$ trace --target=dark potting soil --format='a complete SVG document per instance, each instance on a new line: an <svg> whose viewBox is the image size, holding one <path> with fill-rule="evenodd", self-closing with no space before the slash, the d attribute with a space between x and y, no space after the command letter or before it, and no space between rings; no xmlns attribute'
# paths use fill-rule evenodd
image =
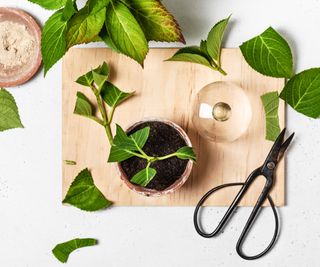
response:
<svg viewBox="0 0 320 267"><path fill-rule="evenodd" d="M129 132L128 136L136 131L148 126L150 127L150 135L143 149L146 154L150 156L164 156L175 152L180 148L187 145L179 133L173 128L166 123L154 121L146 122L139 125ZM168 159L154 162L151 165L157 172L155 176L146 187L150 189L154 189L160 191L164 190L178 180L185 170L188 160L183 160L176 157L173 157ZM141 170L145 168L147 164L147 160L137 157L133 157L120 163L123 170L130 179Z"/></svg>

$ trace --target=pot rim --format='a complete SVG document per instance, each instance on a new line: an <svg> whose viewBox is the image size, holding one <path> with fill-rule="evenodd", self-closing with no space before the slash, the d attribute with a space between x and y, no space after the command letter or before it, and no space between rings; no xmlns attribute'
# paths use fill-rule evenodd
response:
<svg viewBox="0 0 320 267"><path fill-rule="evenodd" d="M192 170L193 165L193 161L189 160L185 169L183 173L180 178L175 181L172 185L161 191L156 190L147 188L131 183L122 168L119 162L116 165L117 169L120 174L120 177L129 188L133 191L146 196L151 196L155 197L165 195L173 192L177 190L186 182L190 175ZM145 122L151 121L155 121L164 123L172 127L179 133L186 143L186 145L192 147L192 144L190 139L184 130L177 124L167 119L149 117L141 120L132 124L127 128L126 133L130 131L139 125Z"/></svg>

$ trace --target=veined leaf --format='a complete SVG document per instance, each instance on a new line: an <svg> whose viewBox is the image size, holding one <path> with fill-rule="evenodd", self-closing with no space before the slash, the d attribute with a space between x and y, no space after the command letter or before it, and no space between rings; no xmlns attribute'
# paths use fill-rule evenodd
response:
<svg viewBox="0 0 320 267"><path fill-rule="evenodd" d="M212 59L216 60L216 64L220 65L221 47L222 42L226 27L227 27L230 17L229 15L229 17L220 21L216 24L213 27L210 31L208 35L206 45L208 53Z"/></svg>
<svg viewBox="0 0 320 267"><path fill-rule="evenodd" d="M150 131L150 127L144 127L144 128L139 130L135 132L129 136L133 141L134 139L135 144L141 148L142 149L147 141L149 136Z"/></svg>
<svg viewBox="0 0 320 267"><path fill-rule="evenodd" d="M68 259L70 254L75 250L84 247L93 246L97 244L97 240L92 238L78 238L63 243L57 244L52 251L53 255L61 262L63 263L67 262Z"/></svg>
<svg viewBox="0 0 320 267"><path fill-rule="evenodd" d="M126 55L136 60L139 64L143 66L143 62L145 58L148 51L148 46L147 41L142 30L140 26L125 4L119 1L112 1L107 9L106 23L106 27L113 44L117 47L117 50Z"/></svg>
<svg viewBox="0 0 320 267"><path fill-rule="evenodd" d="M79 92L77 92L77 98L75 106L74 113L75 114L91 118L92 116L93 118L93 112L92 105L89 100L83 93Z"/></svg>
<svg viewBox="0 0 320 267"><path fill-rule="evenodd" d="M92 176L88 169L85 169L80 172L72 183L63 202L63 203L67 203L72 205L82 210L89 211L95 211L103 209L108 207L113 203L104 197L104 196L95 185Z"/></svg>
<svg viewBox="0 0 320 267"><path fill-rule="evenodd" d="M187 160L188 159L192 159L190 160L196 161L196 156L192 148L193 147L186 146L184 147L183 147L177 150L175 153L178 158Z"/></svg>
<svg viewBox="0 0 320 267"><path fill-rule="evenodd" d="M301 72L290 79L284 88L280 95L281 98L297 111L309 117L314 118L319 118L320 114L320 68L313 68Z"/></svg>
<svg viewBox="0 0 320 267"><path fill-rule="evenodd" d="M163 6L161 2L157 0L122 0L122 2L128 6L134 16L137 20L143 31L147 40L161 41L172 42L179 41L185 44L185 41L180 28L177 22L167 9Z"/></svg>
<svg viewBox="0 0 320 267"><path fill-rule="evenodd" d="M76 80L77 83L82 85L85 86L90 87L94 81L93 72L102 76L107 80L107 79L109 75L109 68L107 63L105 61L104 63L96 68L97 69L92 70L81 76ZM100 76L99 81L97 80L98 83L101 82L100 78L103 79Z"/></svg>
<svg viewBox="0 0 320 267"><path fill-rule="evenodd" d="M3 131L15 128L23 128L23 126L21 122L17 106L13 96L6 90L2 87L0 90L0 131Z"/></svg>
<svg viewBox="0 0 320 267"><path fill-rule="evenodd" d="M134 156L134 155L125 150L118 148L120 147L115 146L111 146L110 152L109 153L108 162L121 162Z"/></svg>
<svg viewBox="0 0 320 267"><path fill-rule="evenodd" d="M99 36L104 43L109 47L115 51L119 53L120 53L120 52L116 46L111 39L107 30L105 26L103 26L99 34Z"/></svg>
<svg viewBox="0 0 320 267"><path fill-rule="evenodd" d="M44 65L44 72L45 76L48 71L67 51L65 37L68 21L63 20L63 16L64 12L63 10L59 10L50 17L46 22L43 28L42 34L41 45L42 56Z"/></svg>
<svg viewBox="0 0 320 267"><path fill-rule="evenodd" d="M106 6L110 0L101 0L101 4L97 5L93 7L92 4L97 2L97 0L88 0L87 4L75 15L73 16L68 24L68 28L66 33L66 37L67 47L68 48L77 44L87 43L93 40L99 33L104 23L106 14Z"/></svg>
<svg viewBox="0 0 320 267"><path fill-rule="evenodd" d="M148 185L148 184L153 178L156 174L156 170L150 167L148 167L140 171L132 177L130 181L133 183L140 185L144 187Z"/></svg>
<svg viewBox="0 0 320 267"><path fill-rule="evenodd" d="M276 77L291 78L293 71L293 59L290 47L284 38L271 27L268 28L268 29L258 36L242 44L240 48L245 59L250 66L257 71L267 76Z"/></svg>
<svg viewBox="0 0 320 267"><path fill-rule="evenodd" d="M92 76L95 83L98 89L98 92L99 90L100 92L103 87L108 78L108 75L104 75L100 74L97 72L93 70L92 72Z"/></svg>
<svg viewBox="0 0 320 267"><path fill-rule="evenodd" d="M194 63L201 64L207 67L212 68L212 66L208 57L199 47L194 47L196 46L192 47L186 47L178 50L171 58L166 60L167 61L181 61Z"/></svg>
<svg viewBox="0 0 320 267"><path fill-rule="evenodd" d="M67 0L66 4L63 10L62 19L63 21L67 21L77 12L76 3L72 0Z"/></svg>
<svg viewBox="0 0 320 267"><path fill-rule="evenodd" d="M134 93L135 92L127 93L122 91L117 87L111 83L110 82L106 82L102 88L101 91L101 96L108 106L112 107L116 107L117 106L127 99L131 97Z"/></svg>
<svg viewBox="0 0 320 267"><path fill-rule="evenodd" d="M263 95L261 97L262 102L264 107L266 120L266 139L271 141L275 141L280 133L279 119L278 114L279 100L279 96L277 91L273 91L275 92L270 92Z"/></svg>
<svg viewBox="0 0 320 267"><path fill-rule="evenodd" d="M121 149L131 151L136 151L137 149L137 148L133 140L134 139L129 138L125 132L121 127L121 126L117 124L116 127L116 134L114 138L114 145Z"/></svg>
<svg viewBox="0 0 320 267"><path fill-rule="evenodd" d="M56 10L64 6L65 5L67 0L27 0L33 3L35 3L41 6L46 9L52 10Z"/></svg>

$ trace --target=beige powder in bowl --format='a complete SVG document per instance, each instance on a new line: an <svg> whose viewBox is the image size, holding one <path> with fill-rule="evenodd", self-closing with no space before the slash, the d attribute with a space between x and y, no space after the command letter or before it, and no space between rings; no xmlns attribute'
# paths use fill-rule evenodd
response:
<svg viewBox="0 0 320 267"><path fill-rule="evenodd" d="M0 24L0 63L3 67L5 69L17 67L27 63L30 59L35 53L35 40L33 36L28 32L27 26L13 22L9 21L2 21Z"/></svg>

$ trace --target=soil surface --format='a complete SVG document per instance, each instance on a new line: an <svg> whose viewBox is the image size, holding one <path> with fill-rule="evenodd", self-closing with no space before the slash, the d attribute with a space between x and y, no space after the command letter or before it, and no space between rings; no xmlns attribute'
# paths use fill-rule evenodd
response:
<svg viewBox="0 0 320 267"><path fill-rule="evenodd" d="M180 148L187 145L177 130L162 122L153 121L149 122L145 122L139 125L129 132L128 136L138 130L148 126L150 127L150 135L143 149L146 154L150 156L164 156L175 152ZM150 189L154 189L160 191L164 190L178 180L185 170L188 160L183 160L176 157L173 157L168 159L152 163L150 167L156 169L157 173L153 179L149 183L146 187ZM147 160L137 157L133 157L126 160L121 163L122 168L128 177L132 178L136 173L145 168L147 164Z"/></svg>

